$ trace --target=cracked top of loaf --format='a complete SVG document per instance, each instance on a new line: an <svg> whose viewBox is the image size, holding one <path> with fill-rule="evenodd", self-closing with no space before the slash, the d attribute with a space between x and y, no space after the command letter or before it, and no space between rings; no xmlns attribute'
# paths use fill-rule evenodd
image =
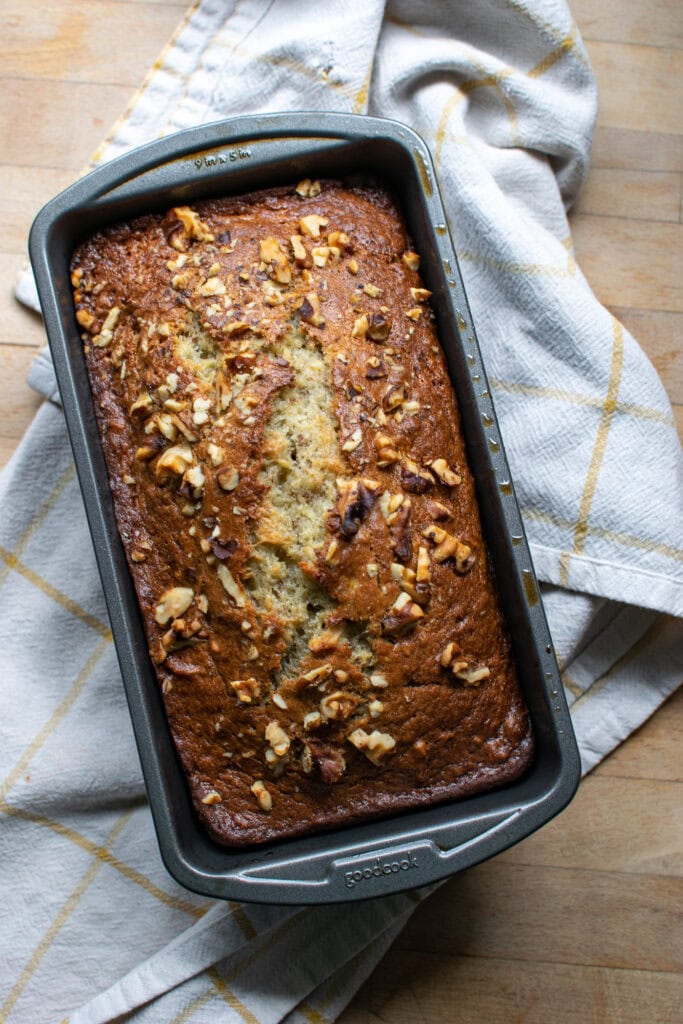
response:
<svg viewBox="0 0 683 1024"><path fill-rule="evenodd" d="M74 299L121 538L126 551L169 721L198 814L216 841L233 846L292 836L479 791L518 777L532 758L532 738L487 557L456 405L416 255L392 199L380 189L306 180L297 185L182 206L108 227L80 245L71 261Z"/></svg>

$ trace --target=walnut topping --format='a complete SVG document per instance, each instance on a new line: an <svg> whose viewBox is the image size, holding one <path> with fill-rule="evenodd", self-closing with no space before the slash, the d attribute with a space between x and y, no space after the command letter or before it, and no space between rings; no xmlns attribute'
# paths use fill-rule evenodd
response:
<svg viewBox="0 0 683 1024"><path fill-rule="evenodd" d="M430 564L429 555L426 547L420 546L418 550L416 578L418 584L426 583L428 584L430 580Z"/></svg>
<svg viewBox="0 0 683 1024"><path fill-rule="evenodd" d="M240 320L235 320L225 324L222 329L223 333L230 337L243 334L252 329L251 325L247 322Z"/></svg>
<svg viewBox="0 0 683 1024"><path fill-rule="evenodd" d="M207 278L198 288L198 293L203 297L207 297L225 295L227 290L224 282L214 275Z"/></svg>
<svg viewBox="0 0 683 1024"><path fill-rule="evenodd" d="M301 318L315 327L324 327L325 321L320 312L320 300L316 292L308 292L299 307Z"/></svg>
<svg viewBox="0 0 683 1024"><path fill-rule="evenodd" d="M432 292L427 289L423 288L417 288L411 287L410 291L414 301L424 303L432 296Z"/></svg>
<svg viewBox="0 0 683 1024"><path fill-rule="evenodd" d="M382 289L371 283L366 283L363 288L363 292L369 296L373 298L379 298L382 294Z"/></svg>
<svg viewBox="0 0 683 1024"><path fill-rule="evenodd" d="M418 321L422 315L422 309L419 307L413 307L406 312L406 316L414 321Z"/></svg>
<svg viewBox="0 0 683 1024"><path fill-rule="evenodd" d="M328 219L315 214L309 214L299 219L299 226L301 235L306 235L317 239L320 238L320 229L328 225Z"/></svg>
<svg viewBox="0 0 683 1024"><path fill-rule="evenodd" d="M296 193L303 198L315 198L321 191L321 183L317 180L313 181L307 178L298 183L295 189Z"/></svg>
<svg viewBox="0 0 683 1024"><path fill-rule="evenodd" d="M272 721L266 726L265 733L265 737L275 755L279 758L284 757L290 747L290 738L277 721Z"/></svg>
<svg viewBox="0 0 683 1024"><path fill-rule="evenodd" d="M383 689L388 687L388 682L386 678L383 674L379 673L375 673L370 675L370 683L373 687Z"/></svg>
<svg viewBox="0 0 683 1024"><path fill-rule="evenodd" d="M387 377L387 368L382 358L375 356L370 356L367 361L367 367L365 375L367 379L381 379Z"/></svg>
<svg viewBox="0 0 683 1024"><path fill-rule="evenodd" d="M325 556L325 561L331 565L335 565L339 563L339 560L337 554L339 547L338 541L334 538L333 538L328 546Z"/></svg>
<svg viewBox="0 0 683 1024"><path fill-rule="evenodd" d="M131 404L129 411L131 417L138 413L145 415L153 406L153 400L148 392L144 392Z"/></svg>
<svg viewBox="0 0 683 1024"><path fill-rule="evenodd" d="M87 309L82 308L77 310L76 317L78 324L86 330L91 331L91 330L95 323L95 318Z"/></svg>
<svg viewBox="0 0 683 1024"><path fill-rule="evenodd" d="M351 258L348 263L347 266L348 271L355 276L359 271L359 265L356 259Z"/></svg>
<svg viewBox="0 0 683 1024"><path fill-rule="evenodd" d="M205 482L205 477L201 465L194 465L187 469L183 476L180 492L189 499L198 500L202 495Z"/></svg>
<svg viewBox="0 0 683 1024"><path fill-rule="evenodd" d="M215 790L213 790L208 793L202 798L202 803L208 805L214 805L222 802L222 796Z"/></svg>
<svg viewBox="0 0 683 1024"><path fill-rule="evenodd" d="M332 253L332 248L328 246L313 247L311 254L314 266L322 268L326 266L329 257Z"/></svg>
<svg viewBox="0 0 683 1024"><path fill-rule="evenodd" d="M369 734L361 728L357 728L348 737L349 742L362 752L376 765L380 765L384 757L395 748L396 742L390 734L375 730Z"/></svg>
<svg viewBox="0 0 683 1024"><path fill-rule="evenodd" d="M340 495L337 507L340 520L340 527L342 535L347 539L355 535L373 505L380 486L378 482L368 478L353 478L349 479L339 479L337 483Z"/></svg>
<svg viewBox="0 0 683 1024"><path fill-rule="evenodd" d="M413 601L407 592L402 591L381 622L382 632L387 636L399 637L411 630L424 615L423 611L417 603Z"/></svg>
<svg viewBox="0 0 683 1024"><path fill-rule="evenodd" d="M320 703L320 709L324 718L328 720L345 720L353 713L360 699L353 694L344 691L338 690L322 699Z"/></svg>
<svg viewBox="0 0 683 1024"><path fill-rule="evenodd" d="M342 445L342 451L350 452L356 450L360 445L362 441L362 431L360 427L356 427L351 434L349 438L346 439Z"/></svg>
<svg viewBox="0 0 683 1024"><path fill-rule="evenodd" d="M412 556L412 544L410 526L411 503L409 498L404 498L399 508L389 514L387 521L389 525L390 543L398 559L403 562L408 562Z"/></svg>
<svg viewBox="0 0 683 1024"><path fill-rule="evenodd" d="M109 345L113 339L113 333L119 319L120 313L119 307L115 306L109 310L101 329L99 333L94 336L92 340L94 345L100 347L104 347Z"/></svg>
<svg viewBox="0 0 683 1024"><path fill-rule="evenodd" d="M329 678L332 673L332 668L328 663L310 670L299 677L298 683L300 688L306 687L312 685L319 684L323 681Z"/></svg>
<svg viewBox="0 0 683 1024"><path fill-rule="evenodd" d="M431 518L438 521L450 518L451 512L447 507L440 502L432 499L425 503L425 508Z"/></svg>
<svg viewBox="0 0 683 1024"><path fill-rule="evenodd" d="M471 668L467 667L454 671L454 675L465 683L466 686L477 686L486 678L490 677L490 672L489 668L484 666L479 668Z"/></svg>
<svg viewBox="0 0 683 1024"><path fill-rule="evenodd" d="M309 730L314 729L321 725L323 721L321 714L317 711L313 711L306 714L303 719L303 726L305 730Z"/></svg>
<svg viewBox="0 0 683 1024"><path fill-rule="evenodd" d="M378 342L384 342L387 338L391 330L391 321L386 317L384 313L380 312L372 315L367 333L372 340Z"/></svg>
<svg viewBox="0 0 683 1024"><path fill-rule="evenodd" d="M475 560L470 547L438 526L432 525L422 531L424 536L436 546L431 555L438 564L452 557L455 561L456 572L464 573L470 569Z"/></svg>
<svg viewBox="0 0 683 1024"><path fill-rule="evenodd" d="M163 593L155 609L154 616L157 624L164 625L173 619L179 618L190 606L194 598L194 592L192 588L186 587L173 587Z"/></svg>
<svg viewBox="0 0 683 1024"><path fill-rule="evenodd" d="M282 249L278 240L271 236L269 236L260 241L260 259L266 264L268 273L274 280L281 284L289 284L291 280L291 271L287 257L285 253Z"/></svg>
<svg viewBox="0 0 683 1024"><path fill-rule="evenodd" d="M393 439L387 435L383 434L379 434L375 436L373 443L377 453L377 466L381 468L399 462L400 456L398 450L394 447L395 443Z"/></svg>
<svg viewBox="0 0 683 1024"><path fill-rule="evenodd" d="M302 766L306 773L315 772L323 783L332 784L339 782L345 773L346 765L344 757L340 749L316 739L310 739L304 746L302 757Z"/></svg>
<svg viewBox="0 0 683 1024"><path fill-rule="evenodd" d="M207 446L207 450L212 466L216 467L220 465L223 460L224 452L221 447L210 441Z"/></svg>
<svg viewBox="0 0 683 1024"><path fill-rule="evenodd" d="M202 425L208 421L208 411L212 405L212 400L208 398L196 397L193 402L193 410L192 419L194 424L198 426Z"/></svg>
<svg viewBox="0 0 683 1024"><path fill-rule="evenodd" d="M256 780L250 787L251 792L255 795L260 809L267 813L272 810L272 798L270 793L262 780Z"/></svg>
<svg viewBox="0 0 683 1024"><path fill-rule="evenodd" d="M452 487L459 485L461 482L461 477L451 469L445 459L439 458L427 463L440 480L445 486Z"/></svg>
<svg viewBox="0 0 683 1024"><path fill-rule="evenodd" d="M218 472L216 478L221 488L227 492L231 492L235 490L239 483L240 479L239 471L233 467L228 467Z"/></svg>
<svg viewBox="0 0 683 1024"><path fill-rule="evenodd" d="M368 710L372 718L373 717L378 717L382 712L384 708L382 701L375 699L368 704Z"/></svg>
<svg viewBox="0 0 683 1024"><path fill-rule="evenodd" d="M367 335L370 324L367 314L363 314L355 320L351 335L353 337L363 337Z"/></svg>
<svg viewBox="0 0 683 1024"><path fill-rule="evenodd" d="M382 397L382 406L388 412L393 411L401 406L405 399L405 383L391 384Z"/></svg>
<svg viewBox="0 0 683 1024"><path fill-rule="evenodd" d="M250 677L245 679L230 681L229 685L236 695L240 703L250 704L260 696L260 684L255 678Z"/></svg>
<svg viewBox="0 0 683 1024"><path fill-rule="evenodd" d="M402 254L402 261L410 270L417 271L420 265L420 256L412 251L408 250Z"/></svg>
<svg viewBox="0 0 683 1024"><path fill-rule="evenodd" d="M170 245L180 252L187 251L190 240L203 241L214 241L214 236L209 230L207 226L191 208L186 206L172 208L166 215L163 225L165 233Z"/></svg>
<svg viewBox="0 0 683 1024"><path fill-rule="evenodd" d="M422 468L415 462L408 458L401 460L401 482L405 490L410 493L422 494L434 486L434 479L429 470Z"/></svg>
<svg viewBox="0 0 683 1024"><path fill-rule="evenodd" d="M295 260L298 263L304 264L307 261L308 255L301 236L299 235L294 235L290 237L290 242Z"/></svg>
<svg viewBox="0 0 683 1024"><path fill-rule="evenodd" d="M282 694L277 691L272 694L272 700L274 704L283 710L287 710L288 705L285 699Z"/></svg>
<svg viewBox="0 0 683 1024"><path fill-rule="evenodd" d="M192 451L188 444L182 444L170 448L163 452L159 457L156 463L155 472L156 477L159 482L164 482L175 476L182 476L192 464L194 460Z"/></svg>
<svg viewBox="0 0 683 1024"><path fill-rule="evenodd" d="M225 590L232 599L237 607L241 608L245 607L245 598L243 592L226 566L221 563L216 570L219 579Z"/></svg>

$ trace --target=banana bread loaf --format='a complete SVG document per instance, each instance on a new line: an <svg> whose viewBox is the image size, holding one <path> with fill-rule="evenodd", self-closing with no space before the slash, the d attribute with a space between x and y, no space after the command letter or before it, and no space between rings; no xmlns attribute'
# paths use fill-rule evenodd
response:
<svg viewBox="0 0 683 1024"><path fill-rule="evenodd" d="M486 554L454 396L436 336L433 313L400 213L381 188L308 180L240 197L198 202L109 227L80 244L71 262L74 299L118 521L172 733L198 814L218 843L237 845L288 837L480 791L518 777L532 757L532 736Z"/></svg>

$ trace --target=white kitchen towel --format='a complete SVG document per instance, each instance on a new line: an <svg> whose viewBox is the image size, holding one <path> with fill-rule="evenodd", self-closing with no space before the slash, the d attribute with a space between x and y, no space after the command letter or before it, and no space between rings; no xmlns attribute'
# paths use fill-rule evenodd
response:
<svg viewBox="0 0 683 1024"><path fill-rule="evenodd" d="M596 104L595 84L576 26L560 0L481 0L476 3L360 0L323 4L302 0L205 0L195 4L138 95L94 158L96 163L170 131L226 116L281 109L340 110L394 117L416 127L432 149L536 565L586 771L645 719L680 681L683 547L680 450L670 408L656 374L634 341L596 301L575 262L565 213L585 176ZM0 480L0 648L3 652L3 714L0 718L0 859L4 903L1 927L0 1018L3 1022L188 1021L332 1021L389 945L424 892L342 908L297 910L218 903L191 895L174 884L159 859L49 358L42 354L32 369L33 386L49 397ZM25 302L37 301L28 275L18 289Z"/></svg>

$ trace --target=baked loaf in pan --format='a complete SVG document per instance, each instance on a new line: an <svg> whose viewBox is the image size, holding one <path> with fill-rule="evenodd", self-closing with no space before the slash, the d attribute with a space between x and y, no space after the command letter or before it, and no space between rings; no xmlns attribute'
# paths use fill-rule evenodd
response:
<svg viewBox="0 0 683 1024"><path fill-rule="evenodd" d="M473 480L467 464L459 417L418 263L397 208L383 189L308 180L239 197L198 202L109 227L79 245L72 262L74 300L118 521L172 733L199 816L218 843L237 845L288 837L472 793L510 781L528 766L534 745L481 532Z"/></svg>

